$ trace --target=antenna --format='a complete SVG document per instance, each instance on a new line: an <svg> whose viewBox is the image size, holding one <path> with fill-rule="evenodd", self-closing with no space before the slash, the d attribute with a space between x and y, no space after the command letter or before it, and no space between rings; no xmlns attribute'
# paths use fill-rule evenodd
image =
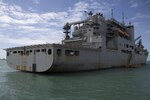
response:
<svg viewBox="0 0 150 100"><path fill-rule="evenodd" d="M94 15L93 14L93 12L91 11L87 14L90 16Z"/></svg>
<svg viewBox="0 0 150 100"><path fill-rule="evenodd" d="M124 21L124 12L122 12L122 20L123 26L125 24Z"/></svg>
<svg viewBox="0 0 150 100"><path fill-rule="evenodd" d="M114 17L113 14L113 9L111 9L111 17L113 18Z"/></svg>
<svg viewBox="0 0 150 100"><path fill-rule="evenodd" d="M131 27L132 24L130 20L129 24Z"/></svg>
<svg viewBox="0 0 150 100"><path fill-rule="evenodd" d="M87 10L86 12L85 10L84 12L86 19L88 16L87 17L88 13Z"/></svg>

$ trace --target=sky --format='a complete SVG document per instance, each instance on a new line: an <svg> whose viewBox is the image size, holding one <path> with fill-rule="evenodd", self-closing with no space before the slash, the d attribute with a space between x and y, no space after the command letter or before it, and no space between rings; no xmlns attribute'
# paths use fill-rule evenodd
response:
<svg viewBox="0 0 150 100"><path fill-rule="evenodd" d="M150 39L150 0L0 0L0 58L6 58L6 54L4 50L2 50L6 48L27 45L39 44L48 43L61 43L61 41L64 37L62 26L67 22L70 22L82 20L86 18L87 16L84 11L93 11L94 13L98 12L103 13L103 14L106 18L107 19L111 18L111 9L113 9L114 17L116 19L121 22L122 22L122 12L124 12L125 19L124 20L127 25L130 21L135 27L135 38L142 34L143 44L148 51L150 51L150 43L149 45ZM150 60L150 56L149 55L148 60Z"/></svg>

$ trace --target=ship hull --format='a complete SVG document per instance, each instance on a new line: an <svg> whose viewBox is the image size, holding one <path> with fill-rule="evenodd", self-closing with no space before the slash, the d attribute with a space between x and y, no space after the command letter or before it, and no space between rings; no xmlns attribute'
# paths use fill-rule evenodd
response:
<svg viewBox="0 0 150 100"><path fill-rule="evenodd" d="M79 47L73 47L62 45L50 44L46 44L48 45L41 45L22 47L6 49L9 54L7 54L7 62L9 66L17 70L32 72L62 72L75 71L79 71L94 70L110 68L119 67L133 67L141 65L146 63L147 57L147 55L143 54L135 54L134 52L129 53L125 53L118 50L114 50L108 49L103 51L102 49L98 48L99 49L94 49ZM12 52L11 54L9 53Z"/></svg>

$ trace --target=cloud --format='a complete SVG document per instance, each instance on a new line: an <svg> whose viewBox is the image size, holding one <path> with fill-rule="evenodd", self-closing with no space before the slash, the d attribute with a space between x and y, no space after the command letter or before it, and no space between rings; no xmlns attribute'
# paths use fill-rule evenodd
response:
<svg viewBox="0 0 150 100"><path fill-rule="evenodd" d="M0 43L3 44L9 44L7 45L11 44L15 46L24 45L38 44L49 43L59 43L61 42L57 40L61 39L61 37L58 37L58 33L60 32L54 32L56 33L52 34L51 35L46 37L42 35L34 36L32 38L32 35L29 39L29 37L19 37L21 38L18 37L12 38L9 36L4 35L0 34ZM59 39L56 39L57 38Z"/></svg>
<svg viewBox="0 0 150 100"><path fill-rule="evenodd" d="M0 55L1 53L0 58L4 59L2 58L6 58L6 51L5 51L1 49L0 50Z"/></svg>
<svg viewBox="0 0 150 100"><path fill-rule="evenodd" d="M135 3L131 5L131 8L135 8L138 7L138 3Z"/></svg>
<svg viewBox="0 0 150 100"><path fill-rule="evenodd" d="M150 3L150 0L146 0L146 3Z"/></svg>
<svg viewBox="0 0 150 100"><path fill-rule="evenodd" d="M146 30L144 33L150 36L150 30Z"/></svg>
<svg viewBox="0 0 150 100"><path fill-rule="evenodd" d="M132 18L130 19L132 20L145 19L150 19L150 14L144 14L138 13Z"/></svg>
<svg viewBox="0 0 150 100"><path fill-rule="evenodd" d="M99 11L106 14L107 13L110 11L110 7L111 8L116 4L111 3L111 4L104 2L98 2L95 0L94 0L90 2L82 1L75 3L72 7L68 7L66 11L56 12L43 12L41 13L36 11L32 11L32 12L24 10L23 8L19 6L14 4L12 5L5 3L2 1L0 1L0 43L16 45L28 45L32 44L45 43L47 42L52 43L57 42L55 43L60 43L62 39L64 36L62 28L65 23L68 22L78 21L82 19L85 19L85 16L84 11L88 11L91 10L96 12ZM32 1L36 4L40 4L40 0L34 0Z"/></svg>
<svg viewBox="0 0 150 100"><path fill-rule="evenodd" d="M33 0L33 3L36 4L40 4L40 0Z"/></svg>
<svg viewBox="0 0 150 100"><path fill-rule="evenodd" d="M139 5L138 1L140 0L130 0L129 3L131 8L137 8Z"/></svg>

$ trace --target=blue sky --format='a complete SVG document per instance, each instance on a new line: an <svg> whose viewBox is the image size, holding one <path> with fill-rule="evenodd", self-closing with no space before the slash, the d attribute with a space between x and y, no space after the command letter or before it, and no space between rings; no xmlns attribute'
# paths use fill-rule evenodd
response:
<svg viewBox="0 0 150 100"><path fill-rule="evenodd" d="M70 22L79 20L87 18L83 11L88 11L92 10L94 13L99 12L103 13L106 18L110 18L111 16L111 9L113 9L114 13L114 18L115 18L120 21L121 21L122 16L122 12L124 12L125 18L125 22L127 23L132 22L133 25L134 23L135 29L135 37L142 35L143 43L146 49L147 48L149 52L150 50L150 43L149 45L150 39L150 0L0 0L0 58L5 58L5 51L1 49L5 48L18 46L34 44L51 43L60 43L64 36L62 28L65 23L69 21ZM150 56L149 59L150 61Z"/></svg>

